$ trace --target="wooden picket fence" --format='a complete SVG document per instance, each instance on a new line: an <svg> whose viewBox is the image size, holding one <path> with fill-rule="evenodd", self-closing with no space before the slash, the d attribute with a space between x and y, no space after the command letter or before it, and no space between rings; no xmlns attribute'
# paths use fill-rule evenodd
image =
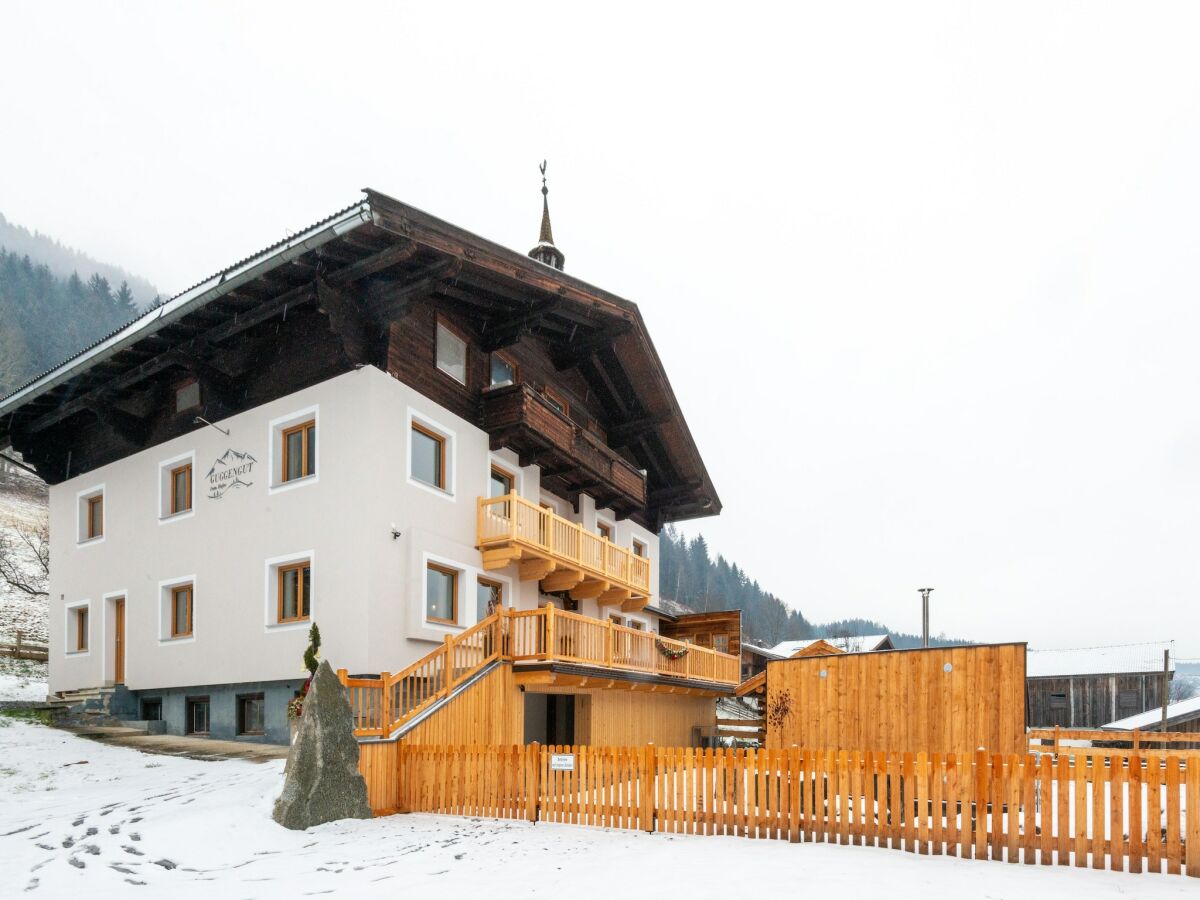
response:
<svg viewBox="0 0 1200 900"><path fill-rule="evenodd" d="M990 755L982 751L967 759L931 754L766 749L552 746L534 744L498 747L395 746L396 774L388 811L494 817L696 835L721 835L886 847L916 853L1034 864L1177 874L1200 875L1200 764L1177 757Z"/></svg>

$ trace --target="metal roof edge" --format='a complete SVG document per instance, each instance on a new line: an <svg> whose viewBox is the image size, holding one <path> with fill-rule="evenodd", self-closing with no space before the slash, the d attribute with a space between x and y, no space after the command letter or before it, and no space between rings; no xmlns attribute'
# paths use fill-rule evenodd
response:
<svg viewBox="0 0 1200 900"><path fill-rule="evenodd" d="M48 371L0 401L0 416L10 413L22 404L55 386L70 375L110 357L136 339L152 334L198 308L284 262L291 260L371 221L369 200L364 200L327 219L323 220L291 238L277 243L266 250L214 275L142 315L114 333Z"/></svg>

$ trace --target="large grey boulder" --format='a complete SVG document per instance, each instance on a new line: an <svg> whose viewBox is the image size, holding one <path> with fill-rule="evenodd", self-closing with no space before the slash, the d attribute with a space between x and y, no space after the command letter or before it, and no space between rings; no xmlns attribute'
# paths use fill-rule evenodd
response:
<svg viewBox="0 0 1200 900"><path fill-rule="evenodd" d="M372 818L372 812L368 803L366 784L358 770L359 750L353 731L352 711L344 690L327 660L319 666L304 702L304 708L298 733L289 753L284 790L274 806L273 819L286 828L300 830L326 822L349 818Z"/></svg>

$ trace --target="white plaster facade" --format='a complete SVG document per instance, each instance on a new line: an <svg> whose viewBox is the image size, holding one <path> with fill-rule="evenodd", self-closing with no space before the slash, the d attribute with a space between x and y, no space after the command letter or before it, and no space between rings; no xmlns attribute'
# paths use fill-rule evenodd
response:
<svg viewBox="0 0 1200 900"><path fill-rule="evenodd" d="M476 498L486 495L493 462L513 473L517 492L533 501L552 499L559 513L595 531L597 517L615 526L614 542L627 547L640 540L651 562L651 597L658 595L658 535L581 497L577 514L566 501L542 494L537 466L520 467L511 451L489 452L489 435L379 369L364 367L218 422L230 435L207 426L51 487L50 689L55 692L112 683L114 672L114 600L126 598L125 684L134 691L208 684L273 681L301 677L308 623L274 625L273 567L293 560L312 559L312 619L321 627L323 658L354 673L395 672L476 621L475 578L483 573L480 552L475 548ZM449 492L436 490L409 477L409 442L413 418L448 437ZM310 417L317 419L315 476L279 485L279 428ZM458 621L452 626L425 621L426 561L459 569ZM190 638L171 638L163 623L165 591L182 582L194 583L193 631ZM193 506L188 513L164 517L164 467L193 460ZM230 487L219 499L209 496L208 470L231 449L255 458L240 487ZM515 565L486 575L504 585L505 604L528 610L540 604L537 582L519 582ZM81 542L80 503L103 490L104 537ZM76 652L70 610L84 603L89 607L87 651ZM657 631L656 615L645 612L620 614ZM583 601L580 613L602 615L595 601Z"/></svg>

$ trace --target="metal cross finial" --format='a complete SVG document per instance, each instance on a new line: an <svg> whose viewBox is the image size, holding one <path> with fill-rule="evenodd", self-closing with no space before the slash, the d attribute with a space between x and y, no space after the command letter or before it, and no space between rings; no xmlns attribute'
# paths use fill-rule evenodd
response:
<svg viewBox="0 0 1200 900"><path fill-rule="evenodd" d="M542 177L542 191L544 194L548 192L546 181L546 175L547 161L543 160L539 167Z"/></svg>

